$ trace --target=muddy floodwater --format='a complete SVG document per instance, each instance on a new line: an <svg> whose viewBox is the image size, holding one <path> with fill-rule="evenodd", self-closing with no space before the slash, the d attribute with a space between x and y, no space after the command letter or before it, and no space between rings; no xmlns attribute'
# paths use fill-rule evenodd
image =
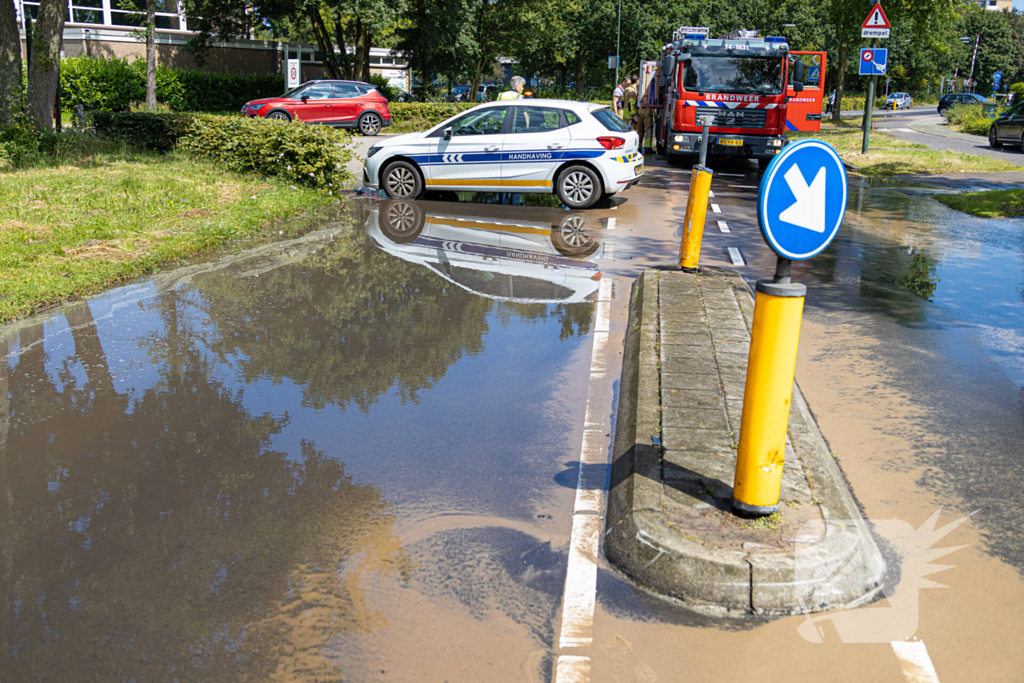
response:
<svg viewBox="0 0 1024 683"><path fill-rule="evenodd" d="M400 223L380 226L377 208L359 205L317 225L298 224L276 242L194 264L6 328L0 347L0 519L2 523L0 681L180 681L405 680L456 670L483 681L511 665L529 680L547 677L565 562L563 549L574 478L571 462L586 393L586 373L573 371L588 356L593 300L600 275L591 257L602 245L586 237L562 239L555 225L529 220L499 223L477 214L470 225L445 216L416 216L427 247L411 244ZM500 642L509 659L477 657ZM483 243L489 248L474 254L466 245Z"/></svg>

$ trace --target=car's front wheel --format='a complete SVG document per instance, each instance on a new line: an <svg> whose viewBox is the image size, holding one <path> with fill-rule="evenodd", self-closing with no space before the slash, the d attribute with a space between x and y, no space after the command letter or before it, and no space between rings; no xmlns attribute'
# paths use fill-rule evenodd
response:
<svg viewBox="0 0 1024 683"><path fill-rule="evenodd" d="M382 177L382 185L388 197L392 199L410 199L419 196L423 190L423 180L418 169L412 164L406 161L396 161L387 166Z"/></svg>
<svg viewBox="0 0 1024 683"><path fill-rule="evenodd" d="M424 224L424 218L422 210L416 202L402 201L384 203L379 213L380 227L385 236L395 244L405 244L415 240L421 232Z"/></svg>
<svg viewBox="0 0 1024 683"><path fill-rule="evenodd" d="M948 109L947 107L940 107L938 110L939 115L945 117L947 113Z"/></svg>
<svg viewBox="0 0 1024 683"><path fill-rule="evenodd" d="M998 149L1002 147L1002 143L998 140L998 130L996 125L992 125L989 130L988 137L990 148L994 149Z"/></svg>
<svg viewBox="0 0 1024 683"><path fill-rule="evenodd" d="M279 111L273 111L267 114L266 118L271 120L290 121L292 120L290 115L287 112L278 110Z"/></svg>
<svg viewBox="0 0 1024 683"><path fill-rule="evenodd" d="M597 173L589 167L578 165L567 167L559 176L556 183L556 193L563 203L570 208L577 209L583 209L590 208L599 200L603 193L601 180Z"/></svg>
<svg viewBox="0 0 1024 683"><path fill-rule="evenodd" d="M382 125L382 119L378 114L371 112L362 115L357 124L362 135L367 136L375 136L380 132Z"/></svg>
<svg viewBox="0 0 1024 683"><path fill-rule="evenodd" d="M576 214L568 216L562 220L559 226L552 226L550 234L552 245L561 255L572 258L582 258L595 252L601 244L588 235L585 229L586 219L584 215Z"/></svg>

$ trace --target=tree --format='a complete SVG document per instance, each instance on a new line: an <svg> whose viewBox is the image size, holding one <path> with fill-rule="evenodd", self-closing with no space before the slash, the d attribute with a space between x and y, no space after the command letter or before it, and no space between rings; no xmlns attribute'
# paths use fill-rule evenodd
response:
<svg viewBox="0 0 1024 683"><path fill-rule="evenodd" d="M57 89L59 84L59 60L62 47L64 22L67 5L61 0L41 0L36 21L33 26L33 36L28 83L28 105L31 116L37 128L42 131L50 131L53 126L53 111Z"/></svg>
<svg viewBox="0 0 1024 683"><path fill-rule="evenodd" d="M145 30L146 46L146 107L152 111L157 109L156 74L155 25L156 0L146 0L146 26Z"/></svg>
<svg viewBox="0 0 1024 683"><path fill-rule="evenodd" d="M22 63L20 47L20 39L17 18L13 2L0 2L0 127L11 124L16 113L21 110L22 94Z"/></svg>

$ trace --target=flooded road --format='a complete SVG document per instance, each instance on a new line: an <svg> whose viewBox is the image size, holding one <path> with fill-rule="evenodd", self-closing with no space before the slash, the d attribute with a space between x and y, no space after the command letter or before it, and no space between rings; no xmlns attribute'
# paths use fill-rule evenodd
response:
<svg viewBox="0 0 1024 683"><path fill-rule="evenodd" d="M678 251L689 173L654 162L643 184L600 208L577 214L533 198L533 206L508 206L518 197L459 196L460 201L354 201L334 216L288 225L269 244L247 245L0 329L0 521L2 597L0 681L551 681L559 651L558 635L585 409L595 391L613 405L618 367L598 382L589 375L601 283L612 284L611 347L620 350L630 281L647 265L672 263ZM1022 400L1024 385L1024 222L972 219L938 204L923 189L853 183L846 225L824 255L793 270L809 286L797 378L868 519L900 518L918 526L943 505L943 522L982 509L942 545L967 545L943 561L957 567L930 577L950 589L922 591L919 629L942 681L1021 680L1024 584ZM908 681L889 644L842 644L827 621L825 644L810 644L796 633L804 618L720 621L688 612L637 591L600 560L590 674L593 681L739 680ZM774 260L760 239L753 210L759 177L751 167L716 168L703 262L736 267L751 280L771 274ZM890 583L904 581L897 549L886 548Z"/></svg>

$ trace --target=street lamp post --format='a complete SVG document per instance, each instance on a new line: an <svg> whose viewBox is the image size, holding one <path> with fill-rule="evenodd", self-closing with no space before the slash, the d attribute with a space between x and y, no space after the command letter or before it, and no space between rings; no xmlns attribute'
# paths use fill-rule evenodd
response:
<svg viewBox="0 0 1024 683"><path fill-rule="evenodd" d="M618 7L618 16L617 39L616 58L615 81L616 87L620 82L619 73L621 62L621 10L622 0L619 0Z"/></svg>

